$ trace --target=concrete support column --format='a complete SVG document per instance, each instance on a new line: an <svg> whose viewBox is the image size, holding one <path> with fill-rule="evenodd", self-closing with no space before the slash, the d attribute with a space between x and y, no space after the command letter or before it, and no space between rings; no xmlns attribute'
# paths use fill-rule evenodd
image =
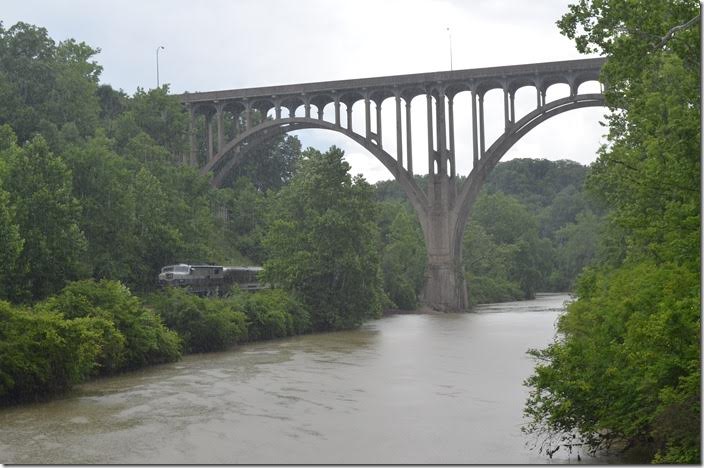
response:
<svg viewBox="0 0 704 468"><path fill-rule="evenodd" d="M323 119L324 115L324 109L323 107L319 107L317 113L317 114L319 120L325 120Z"/></svg>
<svg viewBox="0 0 704 468"><path fill-rule="evenodd" d="M546 103L546 89L541 89L540 92L541 100L541 104L543 107Z"/></svg>
<svg viewBox="0 0 704 468"><path fill-rule="evenodd" d="M208 114L206 117L207 142L208 150L208 161L212 160L214 154L213 151L213 127L212 122L213 124L212 114Z"/></svg>
<svg viewBox="0 0 704 468"><path fill-rule="evenodd" d="M196 141L195 118L195 113L192 105L188 105L189 121L189 161L188 161L191 166L197 166L196 149Z"/></svg>
<svg viewBox="0 0 704 468"><path fill-rule="evenodd" d="M379 101L375 101L376 109L376 125L377 143L379 147L383 147L382 142L382 128L381 109L382 103Z"/></svg>
<svg viewBox="0 0 704 468"><path fill-rule="evenodd" d="M427 99L427 117L428 139L428 157L429 175L435 174L434 153L433 129L432 106L432 95L429 90L426 95Z"/></svg>
<svg viewBox="0 0 704 468"><path fill-rule="evenodd" d="M542 104L541 103L541 93L540 88L541 87L537 86L536 87L537 106L536 108L540 108Z"/></svg>
<svg viewBox="0 0 704 468"><path fill-rule="evenodd" d="M424 232L427 250L427 262L424 285L421 295L421 303L436 310L447 311L457 311L466 310L468 306L467 290L462 263L461 241L453 229L455 218L446 211L446 207L438 207L429 217Z"/></svg>
<svg viewBox="0 0 704 468"><path fill-rule="evenodd" d="M478 97L479 101L479 128L480 150L480 158L483 158L485 154L485 143L484 120L484 94L480 93Z"/></svg>
<svg viewBox="0 0 704 468"><path fill-rule="evenodd" d="M449 136L449 153L448 157L449 165L449 171L450 177L455 177L455 145L454 122L453 98L448 96L448 114Z"/></svg>
<svg viewBox="0 0 704 468"><path fill-rule="evenodd" d="M437 145L437 154L436 159L438 163L438 174L440 174L444 177L448 175L447 135L445 103L445 96L444 91L438 89L438 94L436 100L436 123Z"/></svg>
<svg viewBox="0 0 704 468"><path fill-rule="evenodd" d="M274 98L275 119L281 119L281 101L280 99L276 99L275 95L274 97Z"/></svg>
<svg viewBox="0 0 704 468"><path fill-rule="evenodd" d="M340 110L340 104L339 97L335 96L334 101L335 124L339 126L341 125Z"/></svg>
<svg viewBox="0 0 704 468"><path fill-rule="evenodd" d="M370 100L368 96L365 96L364 100L365 110L365 137L368 141L371 137L371 119L370 104Z"/></svg>
<svg viewBox="0 0 704 468"><path fill-rule="evenodd" d="M479 159L478 144L477 121L477 105L476 107L477 99L476 93L473 89L471 92L472 106L472 118L471 116L472 124L473 146L473 169L477 167Z"/></svg>
<svg viewBox="0 0 704 468"><path fill-rule="evenodd" d="M513 91L509 93L510 105L510 121L512 124L515 123L516 118L515 115L515 91Z"/></svg>
<svg viewBox="0 0 704 468"><path fill-rule="evenodd" d="M509 130L508 129L510 125L509 104L509 98L508 93L509 95L507 88L503 88L504 94L504 110L505 126L505 130Z"/></svg>
<svg viewBox="0 0 704 468"><path fill-rule="evenodd" d="M311 116L311 109L310 100L306 97L304 95L304 102L305 118L310 118Z"/></svg>
<svg viewBox="0 0 704 468"><path fill-rule="evenodd" d="M412 135L411 102L410 98L407 98L406 103L406 124L407 162L407 169L409 173L413 174L412 153Z"/></svg>
<svg viewBox="0 0 704 468"><path fill-rule="evenodd" d="M252 128L252 109L250 101L246 101L245 104L245 131L246 131Z"/></svg>
<svg viewBox="0 0 704 468"><path fill-rule="evenodd" d="M218 103L216 106L217 135L217 152L219 153L223 148L225 143L224 120L224 111L223 113L224 104Z"/></svg>
<svg viewBox="0 0 704 468"><path fill-rule="evenodd" d="M396 94L395 98L396 110L396 128L397 136L396 140L397 148L397 163L399 167L403 167L403 156L402 139L403 137L402 132L401 109L401 98L399 94Z"/></svg>
<svg viewBox="0 0 704 468"><path fill-rule="evenodd" d="M353 130L352 119L352 113L353 103L348 101L346 104L347 122L347 128L350 132L351 131Z"/></svg>

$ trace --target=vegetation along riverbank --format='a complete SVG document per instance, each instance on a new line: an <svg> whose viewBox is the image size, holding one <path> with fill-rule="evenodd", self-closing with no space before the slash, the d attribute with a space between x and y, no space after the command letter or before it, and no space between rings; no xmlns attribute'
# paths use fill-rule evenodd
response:
<svg viewBox="0 0 704 468"><path fill-rule="evenodd" d="M217 190L188 161L188 115L167 85L129 95L100 81L102 67L93 59L99 50L73 39L56 43L45 28L23 23L0 25L0 349L0 405L45 398L86 379L176 360L184 353L221 350L243 342L311 332L351 329L389 309L413 310L419 306L427 260L421 227L395 180L371 184L352 173L341 148L304 149L296 136L278 135L251 150ZM497 164L474 207L464 236L462 260L471 304L532 298L537 291L572 291L577 299L559 320L556 340L546 348L529 352L538 362L527 382L526 431L545 454L578 442L591 451L615 447L640 462L701 463L701 334L701 95L700 5L697 1L582 0L569 7L557 26L583 52L607 56L601 79L608 108L608 141L589 168L568 160L515 159ZM176 289L158 290L156 279L162 266L178 263L261 266L269 290L203 299ZM246 123L230 115L220 123L229 135ZM201 167L208 159L207 142L201 141L195 155ZM193 130L205 135L207 119L200 115ZM255 110L247 116L255 125L267 117ZM428 176L415 175L418 187L425 188Z"/></svg>

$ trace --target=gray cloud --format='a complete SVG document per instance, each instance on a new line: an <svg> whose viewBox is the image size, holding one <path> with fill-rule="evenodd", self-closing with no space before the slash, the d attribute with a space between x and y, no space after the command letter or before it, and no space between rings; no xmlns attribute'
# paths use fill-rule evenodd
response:
<svg viewBox="0 0 704 468"><path fill-rule="evenodd" d="M4 0L2 21L7 28L19 20L45 27L56 41L71 37L102 49L97 59L104 67L102 81L132 94L137 87L150 88L156 85L155 52L160 44L160 77L162 83L169 83L173 92L214 90L433 71L450 69L447 26L451 28L454 69L460 69L580 58L571 41L560 35L554 22L567 10L568 1L475 0L471 1L430 0L353 0L337 1L307 0L247 0L227 1L153 0L140 2ZM589 164L606 130L598 124L605 110L587 109L569 112L534 129L503 158L526 157L566 158ZM332 143L345 149L354 171L363 173L371 182L391 177L365 150L341 136L320 130L300 132L302 143L324 149ZM471 155L457 154L460 174L469 171ZM456 134L460 151L471 134L459 129ZM392 109L384 109L383 126L394 125ZM414 161L418 170L426 170L424 154L415 154ZM487 109L487 117L501 122L500 109ZM524 101L529 108L531 97L518 98L518 114ZM414 148L425 148L421 132L415 132L419 139ZM469 124L457 113L457 125Z"/></svg>

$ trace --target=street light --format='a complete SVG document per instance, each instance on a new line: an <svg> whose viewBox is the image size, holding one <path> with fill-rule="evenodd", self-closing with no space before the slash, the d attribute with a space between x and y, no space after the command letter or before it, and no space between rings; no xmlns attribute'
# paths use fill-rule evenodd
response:
<svg viewBox="0 0 704 468"><path fill-rule="evenodd" d="M450 68L451 72L453 70L452 55L452 42L450 26L445 29L448 31L449 42L450 56Z"/></svg>
<svg viewBox="0 0 704 468"><path fill-rule="evenodd" d="M156 48L156 68L157 84L157 88L159 88L159 51L160 49L163 50L165 49L164 46L160 46Z"/></svg>

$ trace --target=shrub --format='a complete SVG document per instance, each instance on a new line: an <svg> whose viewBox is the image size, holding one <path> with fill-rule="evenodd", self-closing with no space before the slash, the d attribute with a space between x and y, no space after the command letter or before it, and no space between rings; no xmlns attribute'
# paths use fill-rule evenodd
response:
<svg viewBox="0 0 704 468"><path fill-rule="evenodd" d="M100 350L99 333L96 332L105 324L99 319L90 318L77 320L65 320L60 314L48 312L37 312L26 309L15 308L6 302L0 302L0 403L6 403L39 398L44 395L61 392L66 390L92 373Z"/></svg>
<svg viewBox="0 0 704 468"><path fill-rule="evenodd" d="M168 288L160 292L151 295L147 298L147 302L163 319L167 326L176 332L182 338L185 352L205 352L222 350L237 343L246 337L247 332L245 315L236 309L234 305L222 299L209 299L196 296L177 288Z"/></svg>
<svg viewBox="0 0 704 468"><path fill-rule="evenodd" d="M93 327L96 332L100 331L100 350L98 361L101 374L123 369L128 369L177 360L180 356L180 345L178 336L172 331L166 328L158 316L151 311L142 306L138 298L132 295L128 288L116 281L102 280L98 282L91 280L73 282L63 289L59 295L50 298L36 307L40 310L59 313L68 319L91 317L103 319L102 325L95 321ZM113 328L105 321L114 324Z"/></svg>
<svg viewBox="0 0 704 468"><path fill-rule="evenodd" d="M252 293L243 293L235 296L229 300L237 303L247 316L247 336L250 341L275 338L305 333L311 330L310 314L301 303L285 291L278 289L272 289Z"/></svg>

